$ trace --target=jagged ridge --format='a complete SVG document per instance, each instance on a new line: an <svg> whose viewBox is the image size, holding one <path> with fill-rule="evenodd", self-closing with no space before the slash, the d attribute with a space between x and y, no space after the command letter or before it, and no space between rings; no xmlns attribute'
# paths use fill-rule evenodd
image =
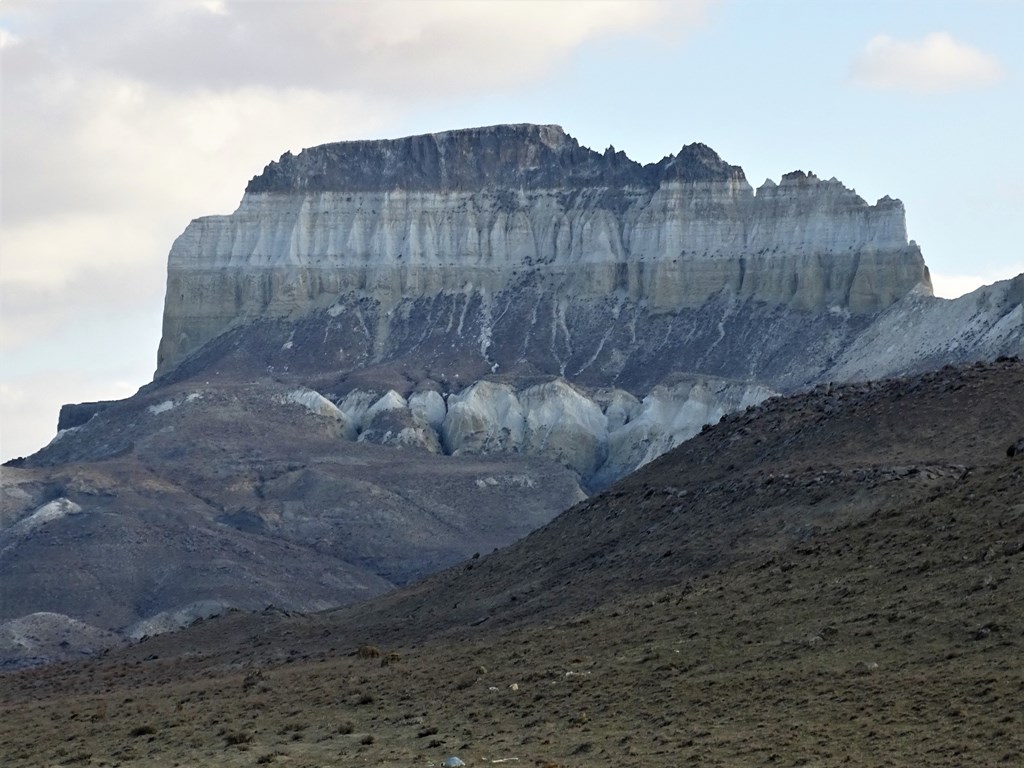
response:
<svg viewBox="0 0 1024 768"><path fill-rule="evenodd" d="M666 181L702 182L719 181L746 181L742 169L724 162L711 148L699 143L687 145L675 156L668 156L657 163L642 165L610 147L602 154L581 146L557 125L516 124L458 130L395 139L330 143L303 150L298 156L288 152L248 183L246 193L279 193L337 191L469 191L484 188L521 189L579 188L592 186L656 188Z"/></svg>

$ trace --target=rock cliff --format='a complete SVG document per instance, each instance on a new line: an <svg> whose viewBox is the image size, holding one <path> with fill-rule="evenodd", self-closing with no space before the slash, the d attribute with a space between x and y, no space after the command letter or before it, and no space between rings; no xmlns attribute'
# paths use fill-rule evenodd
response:
<svg viewBox="0 0 1024 768"><path fill-rule="evenodd" d="M817 314L832 309L863 316L882 310L916 287L930 292L928 273L916 244L908 243L902 203L885 197L872 206L838 182L797 171L753 190L739 167L727 164L705 145L692 144L657 163L643 166L611 148L602 154L582 147L557 126L508 125L389 140L330 144L283 156L250 182L237 211L193 221L171 248L158 374L166 373L205 343L229 329L258 321L315 317L324 337L316 367L351 368L408 355L414 345L423 359L438 359L437 350L455 347L463 361L472 357L486 370L522 369L524 361L543 373L572 376L596 368L600 380L630 375L642 360L628 361L638 337L665 335L669 319L715 303L715 328L741 303Z"/></svg>
<svg viewBox="0 0 1024 768"><path fill-rule="evenodd" d="M887 196L871 205L841 183L796 170L753 190L741 170L701 143L644 166L610 148L602 154L583 147L557 126L505 125L389 140L334 143L283 156L250 181L238 211L195 220L171 247L157 386L195 379L273 379L316 390L340 408L338 435L353 440L452 454L500 452L548 456L574 470L589 489L603 486L715 421L725 412L822 381L886 376L936 365L1024 351L1019 290L993 288L984 299L947 302L932 297L928 272L917 245L907 239L903 205ZM83 418L92 411L85 407L66 415Z"/></svg>

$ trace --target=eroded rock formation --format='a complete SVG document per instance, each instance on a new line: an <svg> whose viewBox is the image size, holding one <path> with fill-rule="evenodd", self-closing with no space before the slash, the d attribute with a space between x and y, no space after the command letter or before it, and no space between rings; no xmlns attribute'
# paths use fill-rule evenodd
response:
<svg viewBox="0 0 1024 768"><path fill-rule="evenodd" d="M352 367L418 352L426 360L450 344L493 370L519 369L524 360L546 373L573 377L591 368L608 380L627 371L636 338L665 332L665 320L724 298L723 316L738 302L817 313L831 309L865 315L885 308L915 287L930 292L928 273L916 244L908 243L902 203L885 197L872 206L839 182L797 171L753 191L740 168L726 163L705 145L693 144L655 164L643 166L610 149L602 155L582 147L557 126L508 125L381 141L344 142L285 155L250 182L239 208L231 215L196 219L175 242L169 258L167 294L158 373L168 372L185 357L227 329L259 320L300 318L316 313L325 336L321 366Z"/></svg>

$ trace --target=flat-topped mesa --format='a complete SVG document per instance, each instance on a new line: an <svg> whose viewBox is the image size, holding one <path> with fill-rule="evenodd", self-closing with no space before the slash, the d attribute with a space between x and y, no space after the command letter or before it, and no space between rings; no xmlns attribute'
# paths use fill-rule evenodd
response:
<svg viewBox="0 0 1024 768"><path fill-rule="evenodd" d="M158 375L226 329L259 319L296 318L329 308L338 313L366 298L388 319L398 307L451 295L474 301L481 329L490 327L489 309L526 290L557 309L562 320L576 307L592 321L609 301L651 317L697 308L721 296L813 313L839 309L858 314L877 313L918 286L930 291L928 273L916 244L908 243L902 204L886 198L871 206L844 185L798 172L753 191L742 172L702 144L691 144L657 163L642 165L610 147L602 154L583 147L558 126L506 125L387 140L334 143L284 155L251 181L235 214L195 219L171 248ZM391 319L367 330L375 360L388 355Z"/></svg>

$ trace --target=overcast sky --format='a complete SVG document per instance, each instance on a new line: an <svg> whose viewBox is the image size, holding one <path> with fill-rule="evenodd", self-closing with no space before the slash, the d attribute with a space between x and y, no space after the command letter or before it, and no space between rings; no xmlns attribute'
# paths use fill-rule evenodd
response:
<svg viewBox="0 0 1024 768"><path fill-rule="evenodd" d="M53 437L60 403L126 397L151 378L155 366L168 249L192 218L235 210L247 180L284 152L336 140L391 137L505 122L557 123L594 150L613 145L641 163L655 161L688 143L702 141L745 170L753 186L797 168L840 179L871 202L887 194L905 201L910 236L921 245L939 295L952 296L1024 271L1024 257L1016 227L1024 202L1024 0L636 0L315 2L259 0L0 0L0 430L2 459L32 453Z"/></svg>

